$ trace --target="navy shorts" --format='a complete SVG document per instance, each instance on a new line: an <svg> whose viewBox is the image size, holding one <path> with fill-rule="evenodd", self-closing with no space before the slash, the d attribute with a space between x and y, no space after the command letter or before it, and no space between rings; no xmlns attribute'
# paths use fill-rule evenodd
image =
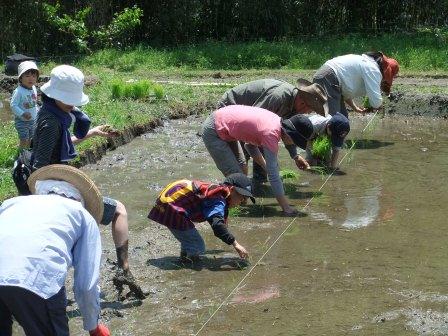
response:
<svg viewBox="0 0 448 336"><path fill-rule="evenodd" d="M100 222L101 224L106 225L110 224L113 220L115 216L117 205L117 201L114 199L107 197L103 197L103 203L104 207L103 214L102 218Z"/></svg>
<svg viewBox="0 0 448 336"><path fill-rule="evenodd" d="M41 336L69 336L69 332L68 319L66 313L66 308L67 302L66 298L65 287L62 287L58 293L47 299L44 299L32 292L23 288L14 286L0 286L0 336L12 336L12 331L13 317L21 325L24 330L26 335Z"/></svg>

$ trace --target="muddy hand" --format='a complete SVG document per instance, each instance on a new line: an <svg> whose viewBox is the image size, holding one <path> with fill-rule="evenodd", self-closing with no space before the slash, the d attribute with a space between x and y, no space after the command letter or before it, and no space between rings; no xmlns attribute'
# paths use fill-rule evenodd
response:
<svg viewBox="0 0 448 336"><path fill-rule="evenodd" d="M113 283L117 290L120 297L123 290L123 286L128 286L130 290L138 299L142 300L146 297L139 285L137 283L130 270L126 270L126 271L120 268L116 273L113 279Z"/></svg>

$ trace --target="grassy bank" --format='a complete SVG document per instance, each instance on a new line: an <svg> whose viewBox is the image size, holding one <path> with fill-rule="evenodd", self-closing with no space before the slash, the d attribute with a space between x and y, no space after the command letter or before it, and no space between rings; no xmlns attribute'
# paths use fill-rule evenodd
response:
<svg viewBox="0 0 448 336"><path fill-rule="evenodd" d="M351 35L341 38L329 38L276 42L254 42L230 44L219 42L210 42L193 46L182 46L172 49L155 49L142 46L131 51L104 50L84 59L81 63L87 66L101 66L118 71L127 72L155 70L174 70L187 72L191 70L234 70L257 69L275 69L304 70L316 69L327 60L338 55L350 53L360 53L371 50L382 50L388 55L397 59L400 63L404 72L448 72L448 53L447 42L445 38L431 33L410 34L391 34L375 37L368 37L356 35Z"/></svg>
<svg viewBox="0 0 448 336"><path fill-rule="evenodd" d="M103 50L80 59L75 64L88 76L92 76L98 79L97 83L86 88L91 102L85 108L95 125L107 123L120 130L135 125L148 123L155 118L168 117L172 112L185 111L205 112L209 110L227 88L223 86L206 86L162 85L163 99L152 97L134 98L113 98L113 85L119 81L125 82L131 80L139 81L168 79L175 80L205 81L212 80L235 84L257 78L272 76L293 82L299 76L310 78L314 70L328 59L338 55L349 53L360 53L367 50L382 50L387 54L398 59L401 65L401 74L448 75L448 49L445 41L435 35L427 34L417 35L387 35L380 37L349 36L342 38L315 39L300 41L266 42L255 42L232 44L210 42L195 46L182 46L171 49L156 49L142 46L129 51ZM10 173L16 150L17 137L12 121L0 124L0 201L15 194L15 189L11 181ZM105 139L95 138L84 142L77 147L79 152L104 143ZM56 62L51 62L41 65L42 74L48 74Z"/></svg>

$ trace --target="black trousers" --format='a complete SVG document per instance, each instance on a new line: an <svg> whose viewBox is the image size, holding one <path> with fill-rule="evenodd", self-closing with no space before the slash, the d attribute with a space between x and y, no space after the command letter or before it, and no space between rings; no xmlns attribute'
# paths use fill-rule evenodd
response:
<svg viewBox="0 0 448 336"><path fill-rule="evenodd" d="M0 336L12 336L12 331L13 317L23 328L27 336L69 336L68 319L66 313L66 306L67 302L66 298L65 287L62 287L58 293L48 299L44 299L30 291L20 287L10 286L0 286Z"/></svg>

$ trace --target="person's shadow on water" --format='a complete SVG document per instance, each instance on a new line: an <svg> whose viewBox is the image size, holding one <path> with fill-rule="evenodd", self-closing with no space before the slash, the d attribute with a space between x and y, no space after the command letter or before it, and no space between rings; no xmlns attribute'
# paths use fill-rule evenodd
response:
<svg viewBox="0 0 448 336"><path fill-rule="evenodd" d="M200 271L204 269L211 271L224 271L245 270L250 264L250 262L235 256L235 257L227 256L221 257L213 256L211 257L206 255L211 253L207 251L204 256L203 254L198 262L184 262L177 256L168 256L157 258L147 260L146 264L156 267L163 270L170 270L191 269L196 271Z"/></svg>

